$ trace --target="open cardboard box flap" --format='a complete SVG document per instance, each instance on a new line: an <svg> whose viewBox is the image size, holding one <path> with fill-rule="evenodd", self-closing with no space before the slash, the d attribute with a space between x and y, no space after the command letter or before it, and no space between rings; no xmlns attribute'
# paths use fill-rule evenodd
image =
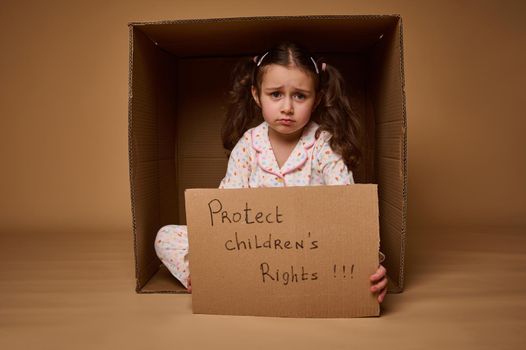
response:
<svg viewBox="0 0 526 350"><path fill-rule="evenodd" d="M378 183L380 222L381 251L387 256L383 264L388 270L390 292L403 291L407 196L407 164L406 117L403 67L402 22L399 15L373 15L369 16L329 16L265 17L181 20L129 24L130 40L129 105L129 147L131 192L136 270L136 292L185 292L184 288L162 266L154 251L155 234L163 226L169 224L185 224L184 190L188 188L217 188L226 171L227 157L220 140L220 129L225 116L224 100L229 84L231 70L240 57L257 55L274 43L285 38L298 42L339 69L346 80L352 106L359 116L363 127L362 145L365 151L362 165L353 173L356 183Z"/></svg>

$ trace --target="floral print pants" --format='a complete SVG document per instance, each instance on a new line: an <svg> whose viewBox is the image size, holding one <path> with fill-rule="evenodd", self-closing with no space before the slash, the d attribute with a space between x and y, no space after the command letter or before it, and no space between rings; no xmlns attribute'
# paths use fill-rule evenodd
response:
<svg viewBox="0 0 526 350"><path fill-rule="evenodd" d="M188 278L190 273L188 259L188 239L187 226L179 225L166 225L158 231L155 241L155 250L158 257L171 273L174 276L187 288L188 286Z"/></svg>

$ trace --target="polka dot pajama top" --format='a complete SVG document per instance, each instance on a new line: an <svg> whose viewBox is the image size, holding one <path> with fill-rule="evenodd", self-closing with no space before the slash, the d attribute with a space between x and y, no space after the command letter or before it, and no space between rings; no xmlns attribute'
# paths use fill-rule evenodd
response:
<svg viewBox="0 0 526 350"><path fill-rule="evenodd" d="M268 125L265 121L258 126L247 131L238 142L232 151L229 161L226 175L220 184L219 188L243 188L266 187L302 186L317 185L346 185L354 183L352 173L347 168L341 156L333 152L329 144L330 134L323 130L316 140L315 133L319 125L311 121L305 126L302 136L287 160L280 169L271 146L268 136Z"/></svg>

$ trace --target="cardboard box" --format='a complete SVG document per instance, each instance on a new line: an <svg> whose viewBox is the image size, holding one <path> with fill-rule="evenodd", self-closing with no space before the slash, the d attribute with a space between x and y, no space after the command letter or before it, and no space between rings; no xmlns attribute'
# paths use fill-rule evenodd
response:
<svg viewBox="0 0 526 350"><path fill-rule="evenodd" d="M376 295L370 292L370 277L378 268L379 232L379 221L377 185L369 184L358 184L350 186L318 186L275 188L235 189L188 189L185 194L190 249L190 267L192 275L192 308L194 313L213 314L300 317L352 317L379 316L380 310Z"/></svg>
<svg viewBox="0 0 526 350"><path fill-rule="evenodd" d="M350 100L364 127L363 143L365 152L361 167L354 174L356 183L378 183L380 220L381 251L387 255L383 264L388 270L391 292L402 292L404 281L404 261L407 197L407 176L406 117L403 67L402 22L399 15L372 15L368 16L317 16L233 18L169 21L129 24L130 53L129 72L129 158L136 272L136 291L140 293L162 292L185 293L184 289L161 264L154 251L154 239L158 229L167 224L185 224L184 191L188 188L217 188L226 171L227 157L222 147L219 133L225 114L223 102L228 88L231 69L240 57L260 54L268 47L285 38L299 42L340 70L347 81Z"/></svg>

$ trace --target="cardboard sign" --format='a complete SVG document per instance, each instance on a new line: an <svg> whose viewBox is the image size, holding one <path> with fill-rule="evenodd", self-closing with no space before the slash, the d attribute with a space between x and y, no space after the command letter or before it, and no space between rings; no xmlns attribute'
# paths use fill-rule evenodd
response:
<svg viewBox="0 0 526 350"><path fill-rule="evenodd" d="M189 238L189 252L192 287L193 313L214 314L302 317L358 317L379 315L379 305L374 294L369 291L371 284L368 278L378 269L379 231L377 185L352 185L348 186L329 186L241 189L190 189L185 192L186 209Z"/></svg>

